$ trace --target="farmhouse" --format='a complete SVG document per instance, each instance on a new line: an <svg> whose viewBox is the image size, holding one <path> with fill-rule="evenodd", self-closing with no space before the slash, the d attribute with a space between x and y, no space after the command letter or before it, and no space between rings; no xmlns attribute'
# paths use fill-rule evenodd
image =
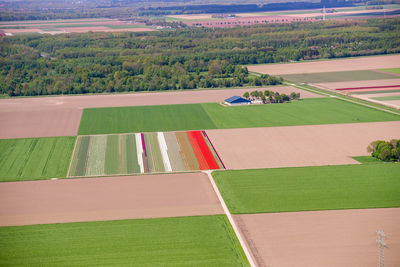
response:
<svg viewBox="0 0 400 267"><path fill-rule="evenodd" d="M239 96L232 96L232 97L225 99L225 104L230 105L246 105L251 104L251 101L247 99L243 98Z"/></svg>

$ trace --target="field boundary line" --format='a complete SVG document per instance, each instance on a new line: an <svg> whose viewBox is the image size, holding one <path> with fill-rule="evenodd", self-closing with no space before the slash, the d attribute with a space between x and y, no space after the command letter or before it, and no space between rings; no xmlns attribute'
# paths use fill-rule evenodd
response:
<svg viewBox="0 0 400 267"><path fill-rule="evenodd" d="M302 87L301 85L290 84L294 87L300 88L300 89L308 91L312 91L312 92L321 94L327 96L336 98L342 100L357 104L371 108L382 111L390 113L397 115L400 115L400 114L394 111L388 110L386 109L373 106L363 103L359 102L339 96L335 93L330 94L328 93L322 92L309 88Z"/></svg>
<svg viewBox="0 0 400 267"><path fill-rule="evenodd" d="M206 173L213 188L225 213L238 239L247 258L251 267L255 267L258 265L256 265L250 250L247 245L247 244L241 234L229 210L226 205L224 200L221 195L217 186L211 174L213 172L210 170L206 170L208 171L203 171L203 173Z"/></svg>
<svg viewBox="0 0 400 267"><path fill-rule="evenodd" d="M76 136L74 146L74 148L71 155L69 166L67 172L66 178L69 178L70 176L70 171L73 159L74 159L74 157L76 149L79 136Z"/></svg>

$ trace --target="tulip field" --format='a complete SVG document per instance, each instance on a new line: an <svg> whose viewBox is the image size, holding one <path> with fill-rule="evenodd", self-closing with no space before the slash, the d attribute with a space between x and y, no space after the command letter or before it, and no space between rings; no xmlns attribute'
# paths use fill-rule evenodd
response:
<svg viewBox="0 0 400 267"><path fill-rule="evenodd" d="M224 169L224 165L219 157L205 131L186 131L182 132L166 132L119 134L105 135L94 135L78 136L75 147L69 170L68 177L96 176L109 175L151 173L176 172L199 170Z"/></svg>

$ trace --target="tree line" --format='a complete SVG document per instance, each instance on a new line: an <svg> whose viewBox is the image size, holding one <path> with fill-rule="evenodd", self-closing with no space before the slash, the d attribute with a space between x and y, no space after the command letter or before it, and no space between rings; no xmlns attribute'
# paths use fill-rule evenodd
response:
<svg viewBox="0 0 400 267"><path fill-rule="evenodd" d="M98 33L47 35L31 34L0 38L0 93L15 96L46 95L53 94L77 94L111 92L168 90L227 87L256 86L280 84L282 80L278 77L266 75L259 76L253 75L243 65L249 64L272 63L324 58L379 54L396 53L400 51L400 40L397 33L400 29L400 17L391 19L377 19L354 21L324 21L312 23L302 22L219 29L191 28L168 31L137 33Z"/></svg>
<svg viewBox="0 0 400 267"><path fill-rule="evenodd" d="M243 95L244 98L251 100L258 100L265 104L270 103L283 103L292 100L299 100L300 98L300 93L292 92L291 91L290 95L284 94L280 94L279 92L275 92L270 90L261 91L255 90L256 91L246 92Z"/></svg>

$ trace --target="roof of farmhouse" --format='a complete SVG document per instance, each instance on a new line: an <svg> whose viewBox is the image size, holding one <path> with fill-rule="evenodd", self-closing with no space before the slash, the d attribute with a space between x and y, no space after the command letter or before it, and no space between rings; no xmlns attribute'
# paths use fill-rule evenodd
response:
<svg viewBox="0 0 400 267"><path fill-rule="evenodd" d="M250 103L251 101L242 97L238 96L233 96L224 100L226 101L224 102L231 103L242 103L247 102L245 103Z"/></svg>

